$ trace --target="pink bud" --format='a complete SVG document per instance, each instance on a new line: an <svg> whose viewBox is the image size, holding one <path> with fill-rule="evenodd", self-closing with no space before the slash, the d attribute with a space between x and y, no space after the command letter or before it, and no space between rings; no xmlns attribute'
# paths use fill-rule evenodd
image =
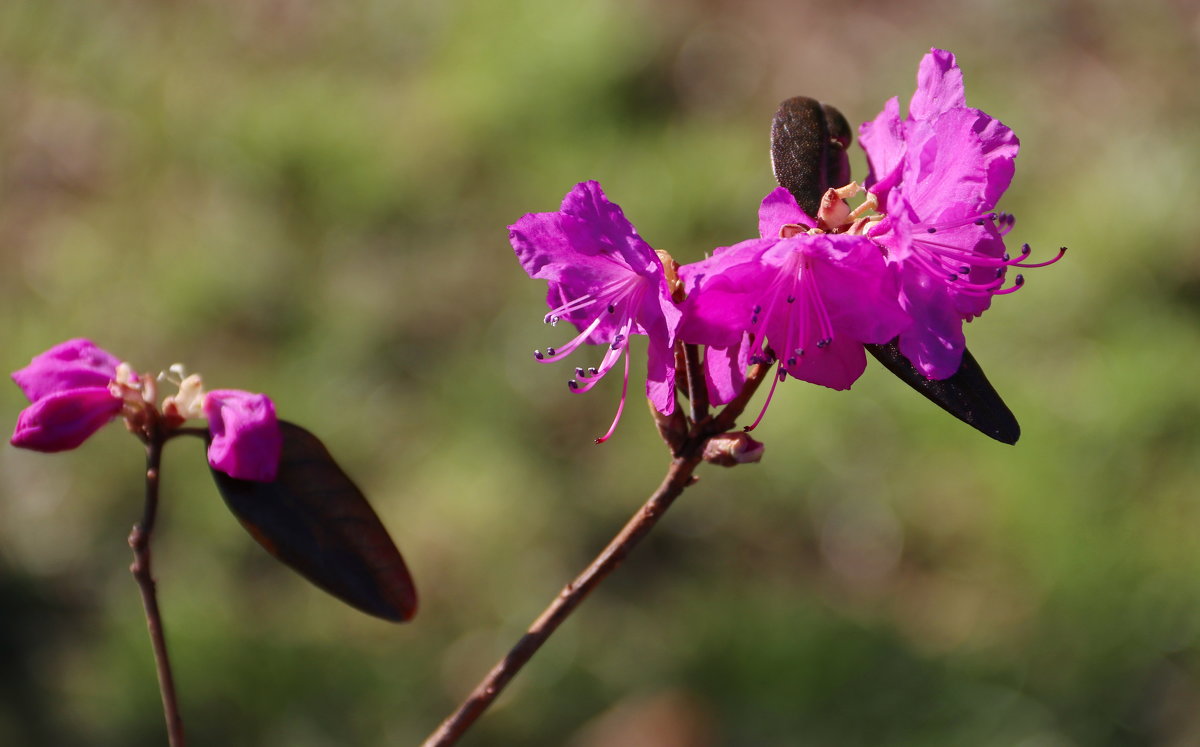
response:
<svg viewBox="0 0 1200 747"><path fill-rule="evenodd" d="M720 434L711 438L706 442L703 457L704 461L722 466L729 467L744 463L760 462L765 446L743 431Z"/></svg>
<svg viewBox="0 0 1200 747"><path fill-rule="evenodd" d="M205 396L203 408L207 418L212 439L208 451L208 461L212 467L237 479L267 482L275 481L281 456L282 440L272 401L265 395L236 390L213 390Z"/></svg>
<svg viewBox="0 0 1200 747"><path fill-rule="evenodd" d="M11 441L14 446L44 452L57 452L76 448L119 413L123 404L122 400L112 395L107 386L74 388L51 393L41 397L20 413Z"/></svg>
<svg viewBox="0 0 1200 747"><path fill-rule="evenodd" d="M83 388L104 387L116 377L116 369L120 362L116 357L85 339L72 339L55 346L33 358L28 366L13 373L12 377L28 399L33 402L54 393Z"/></svg>

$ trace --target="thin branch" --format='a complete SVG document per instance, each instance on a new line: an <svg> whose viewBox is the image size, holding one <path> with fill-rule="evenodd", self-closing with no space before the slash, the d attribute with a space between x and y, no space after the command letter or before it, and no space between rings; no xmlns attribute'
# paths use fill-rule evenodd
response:
<svg viewBox="0 0 1200 747"><path fill-rule="evenodd" d="M559 626L595 587L617 568L642 538L646 536L674 501L692 481L692 473L701 460L698 455L674 458L661 485L610 543L576 579L565 586L505 657L498 662L456 711L423 743L424 747L441 747L455 743L496 698L508 683Z"/></svg>
<svg viewBox="0 0 1200 747"><path fill-rule="evenodd" d="M707 393L694 351L688 351L689 384L698 381L698 386L690 393L693 406L698 400L706 403L702 421L693 421L691 433L679 444L666 475L658 488L605 548L577 578L562 589L511 650L495 665L461 705L423 743L423 747L444 747L455 744L493 702L507 685L561 624L578 606L596 586L618 567L633 549L650 531L682 492L695 481L692 473L702 460L705 443L712 437L731 429L768 372L769 366L759 364L751 368L741 392L714 419L707 418Z"/></svg>
<svg viewBox="0 0 1200 747"><path fill-rule="evenodd" d="M147 459L145 504L142 519L132 529L128 541L134 555L134 561L130 569L138 585L146 615L147 625L152 644L170 747L183 747L186 743L157 598L155 581L152 574L150 542L157 513L162 447L165 439L157 422L148 425L146 443Z"/></svg>

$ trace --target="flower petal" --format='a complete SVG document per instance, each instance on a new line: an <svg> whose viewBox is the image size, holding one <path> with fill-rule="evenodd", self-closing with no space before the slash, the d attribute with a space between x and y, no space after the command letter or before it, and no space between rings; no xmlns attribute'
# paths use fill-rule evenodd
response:
<svg viewBox="0 0 1200 747"><path fill-rule="evenodd" d="M86 339L78 338L61 343L34 357L29 365L13 373L12 378L30 401L34 402L53 393L88 387L104 387L115 378L119 359Z"/></svg>
<svg viewBox="0 0 1200 747"><path fill-rule="evenodd" d="M958 370L965 347L965 337L962 329L963 317L943 299L944 290L940 283L921 276L913 266L904 266L902 272L903 304L913 319L913 325L900 336L899 350L926 378L938 380L950 377Z"/></svg>
<svg viewBox="0 0 1200 747"><path fill-rule="evenodd" d="M937 115L955 108L965 107L965 94L961 70L958 66L954 55L947 51L934 48L921 60L917 77L918 85L909 105L909 120L930 119Z"/></svg>
<svg viewBox="0 0 1200 747"><path fill-rule="evenodd" d="M795 197L785 187L778 187L767 195L763 200L759 210L759 225L760 237L764 239L778 239L780 235L780 229L786 224L798 224L811 228L817 225L816 221L805 213L798 204Z"/></svg>
<svg viewBox="0 0 1200 747"><path fill-rule="evenodd" d="M894 186L900 175L900 168L906 151L904 122L900 119L898 98L892 97L873 121L863 123L860 127L860 143L867 155L869 172L864 184L868 190L876 194L881 201L886 201L888 191Z"/></svg>
<svg viewBox="0 0 1200 747"><path fill-rule="evenodd" d="M748 336L744 336L743 341L731 347L706 346L705 350L704 367L710 402L714 405L723 405L733 400L742 389L745 383L748 364L748 352L750 345Z"/></svg>
<svg viewBox="0 0 1200 747"><path fill-rule="evenodd" d="M13 446L49 453L74 449L119 413L123 404L121 399L113 396L106 385L95 387L85 387L53 392L40 397L20 413L11 441Z"/></svg>
<svg viewBox="0 0 1200 747"><path fill-rule="evenodd" d="M669 298L662 262L654 251L638 234L617 205L609 201L598 183L589 180L576 185L564 198L561 211L527 214L509 228L510 241L522 266L531 277L549 281L547 303L553 309L589 296L597 300L592 304L580 304L563 316L581 330L588 326L608 302L607 296L618 296L640 281L657 288L660 295ZM604 316L587 341L599 344L610 342L622 325L623 314Z"/></svg>
<svg viewBox="0 0 1200 747"><path fill-rule="evenodd" d="M236 390L213 390L205 396L204 411L209 421L209 428L212 438L208 451L208 461L211 466L237 479L267 482L275 481L280 461L282 440L273 402L265 395Z"/></svg>
<svg viewBox="0 0 1200 747"><path fill-rule="evenodd" d="M711 258L680 267L679 274L689 291L683 307L683 316L678 335L686 342L726 348L739 344L749 325L753 307L779 270L763 263L763 254L780 242L778 238L750 240L717 250Z"/></svg>
<svg viewBox="0 0 1200 747"><path fill-rule="evenodd" d="M1010 129L978 110L962 108L941 115L931 122L910 124L908 134L909 156L906 160L903 177L907 198L926 222L989 211L994 207L1012 179L1019 142Z"/></svg>

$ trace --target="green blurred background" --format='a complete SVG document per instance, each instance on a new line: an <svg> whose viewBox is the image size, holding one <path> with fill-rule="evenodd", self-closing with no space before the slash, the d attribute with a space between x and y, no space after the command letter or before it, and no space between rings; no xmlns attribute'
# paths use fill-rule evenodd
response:
<svg viewBox="0 0 1200 747"><path fill-rule="evenodd" d="M536 366L530 350L563 341L567 331L542 327L544 287L523 276L504 230L524 212L553 210L572 183L595 177L653 245L685 261L755 234L757 201L772 187L766 136L778 100L801 93L835 104L855 123L874 117L889 95L910 96L920 56L932 45L957 52L971 103L1005 120L1023 140L1016 181L1000 206L1019 218L1011 239L1046 257L1064 243L1072 252L968 327L970 346L1024 425L1017 447L998 445L952 420L873 364L850 394L787 384L757 434L768 448L762 464L726 471L710 467L633 558L562 628L465 745L1200 745L1200 223L1194 203L1200 191L1200 12L1194 2L917 2L901 4L732 2L269 0L6 0L0 7L0 368L11 371L59 340L86 335L146 371L182 361L210 385L269 392L283 415L317 432L371 497L417 577L423 608L414 623L392 627L340 605L268 558L223 508L195 441L170 445L155 560L186 725L194 745L411 745L428 733L657 484L668 458L636 398L611 443L593 446L617 406L618 380L576 397L564 385L574 365ZM50 456L0 449L0 745L163 745L153 665L125 538L140 510L142 451L120 427L110 427L75 452ZM15 386L0 387L5 422L11 425L24 401Z"/></svg>

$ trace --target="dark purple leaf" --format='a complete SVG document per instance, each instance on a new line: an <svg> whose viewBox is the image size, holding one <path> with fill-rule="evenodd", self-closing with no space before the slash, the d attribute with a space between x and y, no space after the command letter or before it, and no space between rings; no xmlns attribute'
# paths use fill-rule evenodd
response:
<svg viewBox="0 0 1200 747"><path fill-rule="evenodd" d="M359 489L339 467L318 438L300 426L280 420L283 442L282 456L277 480L268 483L239 480L215 469L211 472L228 507L252 536L271 554L319 587L357 609L380 618L398 622L410 619L416 611L417 599L413 581L400 554L379 519Z"/></svg>

